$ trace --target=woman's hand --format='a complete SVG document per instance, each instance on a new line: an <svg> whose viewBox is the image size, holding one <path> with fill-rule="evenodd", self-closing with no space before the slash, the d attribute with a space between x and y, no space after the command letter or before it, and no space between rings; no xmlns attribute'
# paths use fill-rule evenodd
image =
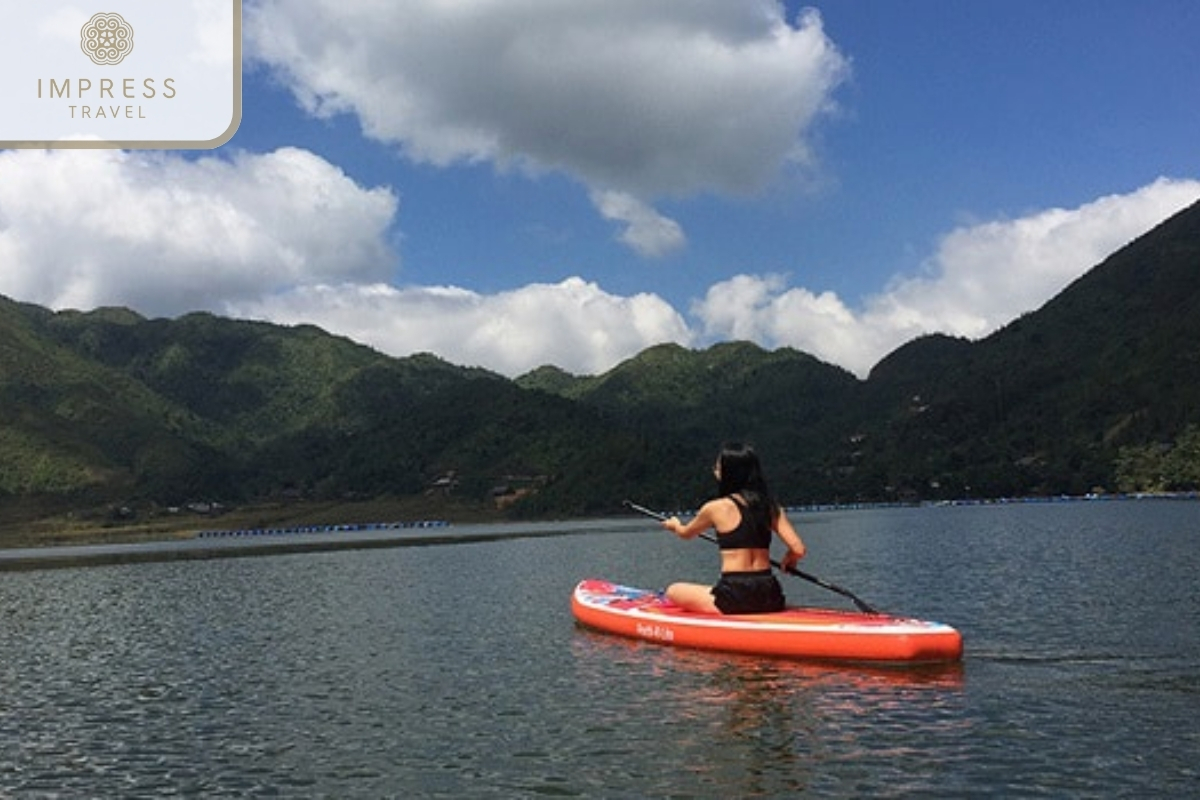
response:
<svg viewBox="0 0 1200 800"><path fill-rule="evenodd" d="M783 558L781 562L781 569L786 572L795 569L798 563L806 554L806 548L801 541L801 546L799 550L789 548L789 551Z"/></svg>
<svg viewBox="0 0 1200 800"><path fill-rule="evenodd" d="M781 568L786 571L795 569L797 563L806 556L807 548L785 513L781 509L775 522L776 526L776 532L780 537L789 550L781 562Z"/></svg>
<svg viewBox="0 0 1200 800"><path fill-rule="evenodd" d="M666 530L678 535L683 526L680 520L677 516L674 516L662 521L661 526Z"/></svg>

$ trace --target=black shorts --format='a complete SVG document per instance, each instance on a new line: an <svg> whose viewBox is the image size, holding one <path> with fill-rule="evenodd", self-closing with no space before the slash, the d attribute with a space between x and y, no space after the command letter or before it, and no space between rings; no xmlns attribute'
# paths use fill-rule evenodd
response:
<svg viewBox="0 0 1200 800"><path fill-rule="evenodd" d="M785 603L783 591L777 579L771 570L722 573L720 580L711 590L717 607L723 614L738 614L772 612L783 610Z"/></svg>

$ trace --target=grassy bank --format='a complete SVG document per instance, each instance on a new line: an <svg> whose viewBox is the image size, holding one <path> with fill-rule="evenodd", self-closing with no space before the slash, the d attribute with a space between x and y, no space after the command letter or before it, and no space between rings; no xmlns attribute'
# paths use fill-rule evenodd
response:
<svg viewBox="0 0 1200 800"><path fill-rule="evenodd" d="M108 506L68 508L57 508L29 501L0 504L0 548L33 547L166 540L192 537L203 531L442 520L457 523L500 521L504 516L489 504L470 503L451 497L427 497L422 496L354 501L289 501L228 508L202 513L187 509L125 510Z"/></svg>

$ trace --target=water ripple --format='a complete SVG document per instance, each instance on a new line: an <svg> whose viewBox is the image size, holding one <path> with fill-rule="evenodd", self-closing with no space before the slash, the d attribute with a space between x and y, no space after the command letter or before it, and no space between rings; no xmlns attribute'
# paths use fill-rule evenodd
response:
<svg viewBox="0 0 1200 800"><path fill-rule="evenodd" d="M716 557L706 548L628 532L379 551L300 555L231 561L162 563L7 574L0 591L0 797L515 797L1042 796L1183 796L1194 790L1200 731L1192 709L1200 686L1200 648L1195 627L1179 624L1200 612L1194 590L1178 587L1198 570L1196 550L1174 541L1199 528L1194 510L1174 508L1157 520L1108 504L1101 518L1087 508L906 510L834 515L806 528L814 570L889 608L950 621L966 633L967 659L956 667L912 670L847 668L677 650L598 635L575 627L565 602L576 579L597 573L651 586L712 571ZM788 594L801 602L839 602L793 581ZM1154 603L1171 597L1169 619Z"/></svg>

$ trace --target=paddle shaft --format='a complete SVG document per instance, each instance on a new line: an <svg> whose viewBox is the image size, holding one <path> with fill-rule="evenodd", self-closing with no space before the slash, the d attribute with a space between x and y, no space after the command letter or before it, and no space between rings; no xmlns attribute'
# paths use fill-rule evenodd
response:
<svg viewBox="0 0 1200 800"><path fill-rule="evenodd" d="M771 558L770 562L772 566L786 573L803 579L850 599L861 611L872 614L878 614L882 613L849 591L841 587L823 580L818 577L794 568L784 569L778 561ZM623 504L632 510L660 521L668 520L669 516L627 500ZM708 541L719 544L718 540L710 534L702 533L699 537Z"/></svg>

